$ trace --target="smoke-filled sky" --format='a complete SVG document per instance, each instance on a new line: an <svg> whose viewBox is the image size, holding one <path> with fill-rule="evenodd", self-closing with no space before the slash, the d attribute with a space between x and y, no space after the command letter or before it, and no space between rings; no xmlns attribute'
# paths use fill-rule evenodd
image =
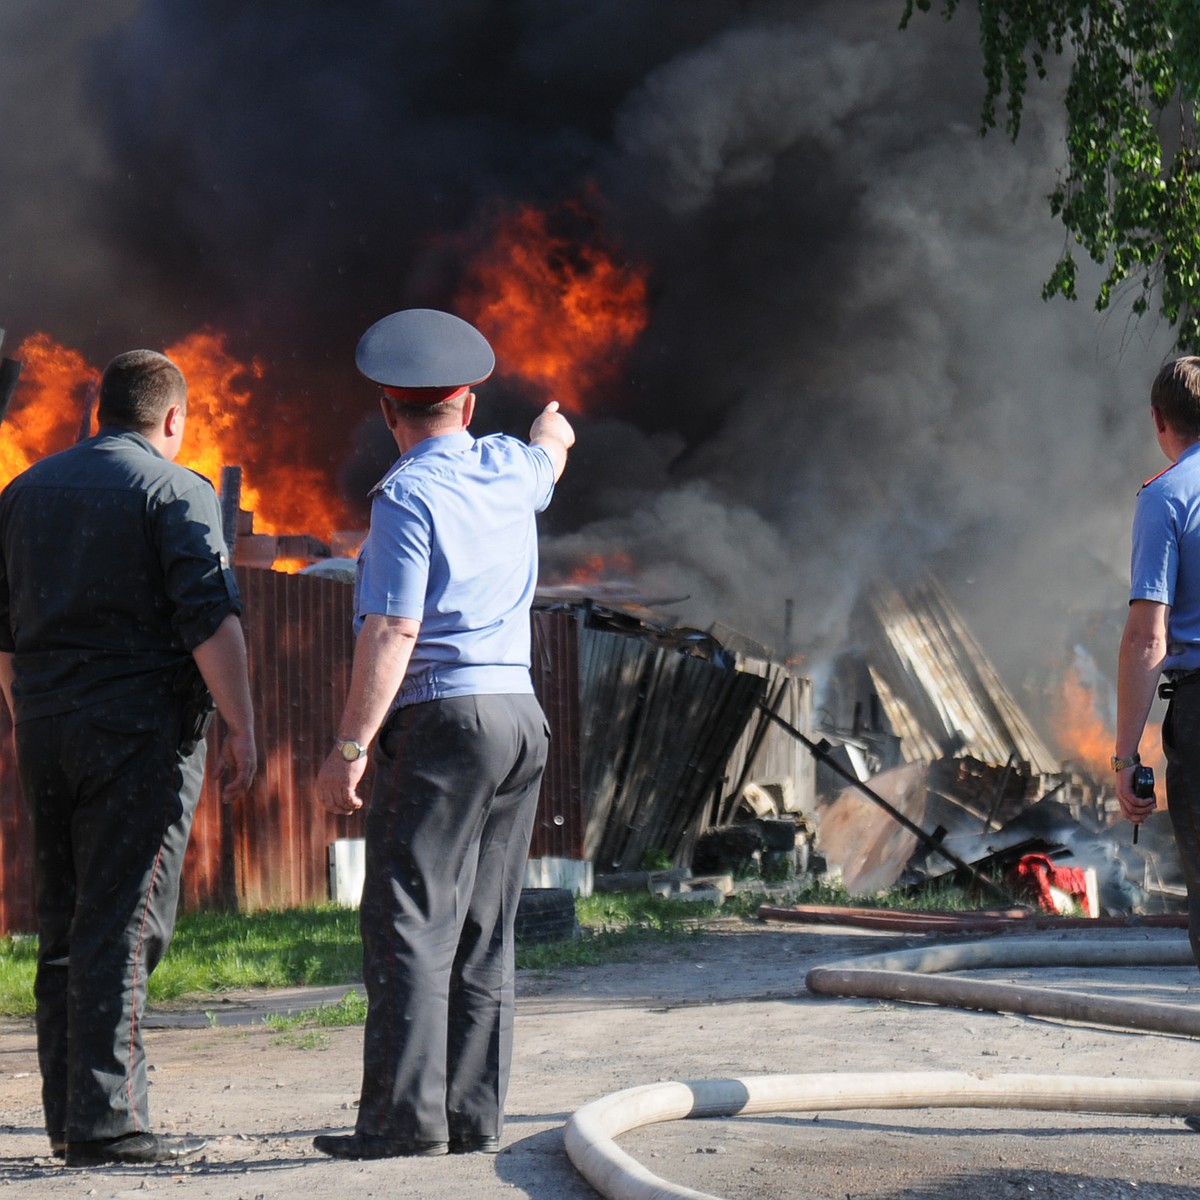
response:
<svg viewBox="0 0 1200 1200"><path fill-rule="evenodd" d="M1045 203L1062 160L1059 86L1034 84L1019 144L977 135L983 83L972 15L919 17L901 34L902 0L438 0L260 0L251 6L224 0L5 0L0 12L0 316L12 348L37 329L100 364L131 345L162 347L205 325L225 331L237 351L266 365L255 437L311 429L311 458L357 503L387 450L352 362L358 334L381 315L405 306L451 307L501 214L523 204L550 210L585 195L596 230L646 275L647 325L609 383L576 421L581 440L543 529L548 573L596 552L619 558L648 595L691 597L673 615L697 626L716 620L780 648L787 600L795 602L794 641L814 668L839 639L849 607L865 579L935 570L1009 681L1027 701L1076 643L1124 613L1130 516L1139 481L1160 468L1147 414L1149 380L1170 349L1170 330L1038 295L1064 240ZM503 375L480 391L482 425L524 433L540 402Z"/></svg>

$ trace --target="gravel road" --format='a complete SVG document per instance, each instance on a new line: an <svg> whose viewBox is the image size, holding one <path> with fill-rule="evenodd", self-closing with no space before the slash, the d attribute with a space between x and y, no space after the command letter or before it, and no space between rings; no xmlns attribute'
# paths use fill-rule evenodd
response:
<svg viewBox="0 0 1200 1200"><path fill-rule="evenodd" d="M371 1197L592 1200L596 1195L563 1152L562 1125L580 1107L611 1092L656 1081L840 1071L976 1071L1200 1080L1200 1041L1096 1028L1043 1019L865 1000L816 998L803 989L808 968L885 948L924 944L924 938L847 929L731 920L675 946L648 948L633 962L519 976L516 1056L502 1153L353 1164L328 1160L311 1149L313 1134L352 1127L361 1055L361 1029L332 1029L313 1046L265 1026L262 1016L338 999L345 988L237 995L199 1011L155 1012L146 1040L153 1071L152 1114L160 1128L208 1135L208 1157L186 1168L69 1170L50 1158L41 1125L32 1025L22 1021L0 1025L0 1186L5 1197L124 1197L156 1192L179 1200ZM925 1109L887 1112L784 1113L659 1124L626 1134L619 1144L658 1176L731 1200L809 1197L819 1200L943 1200L1041 1197L1195 1198L1200 1138L1174 1118L983 1110ZM1190 1005L1200 1004L1200 976L1191 967L1021 970L1022 980Z"/></svg>

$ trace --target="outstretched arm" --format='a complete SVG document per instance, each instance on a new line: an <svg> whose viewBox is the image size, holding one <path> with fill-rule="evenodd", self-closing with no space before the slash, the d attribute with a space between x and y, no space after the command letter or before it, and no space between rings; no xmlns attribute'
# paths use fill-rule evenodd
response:
<svg viewBox="0 0 1200 1200"><path fill-rule="evenodd" d="M554 478L556 483L561 476L567 462L568 452L575 442L575 434L571 425L559 411L558 401L551 401L533 422L530 433L530 444L543 447L550 456L554 465Z"/></svg>

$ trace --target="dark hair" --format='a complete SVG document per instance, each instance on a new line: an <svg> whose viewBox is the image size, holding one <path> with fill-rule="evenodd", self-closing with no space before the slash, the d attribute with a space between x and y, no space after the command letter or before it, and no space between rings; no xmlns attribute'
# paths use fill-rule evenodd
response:
<svg viewBox="0 0 1200 1200"><path fill-rule="evenodd" d="M1200 357L1183 357L1163 365L1151 386L1151 404L1160 414L1165 424L1177 435L1190 438L1200 438Z"/></svg>
<svg viewBox="0 0 1200 1200"><path fill-rule="evenodd" d="M133 350L117 356L106 367L101 379L98 412L100 425L113 424L143 433L157 426L173 405L186 406L187 389L184 376L177 366L162 354L148 350Z"/></svg>
<svg viewBox="0 0 1200 1200"><path fill-rule="evenodd" d="M409 425L421 429L427 429L439 426L447 420L462 413L467 393L432 404L406 402L384 392L382 397L395 417Z"/></svg>

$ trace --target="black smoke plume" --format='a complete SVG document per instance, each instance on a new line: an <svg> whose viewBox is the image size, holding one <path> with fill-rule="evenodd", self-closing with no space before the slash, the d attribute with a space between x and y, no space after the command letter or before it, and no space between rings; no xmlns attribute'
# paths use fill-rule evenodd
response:
<svg viewBox="0 0 1200 1200"><path fill-rule="evenodd" d="M587 194L608 240L648 274L649 319L615 386L591 397L574 460L544 527L548 574L589 553L624 554L645 593L690 597L677 616L697 625L717 619L781 649L786 601L794 601L794 646L816 671L865 580L935 570L1018 689L1067 653L1082 615L1122 609L1130 511L1138 480L1158 468L1144 413L1147 382L1170 346L1169 331L1037 298L1062 239L1044 204L1060 158L1059 88L1034 84L1019 145L976 133L983 84L975 29L966 10L949 25L930 15L899 32L900 0L610 0L379 0L355 2L191 0L9 0L0 16L0 321L16 339L38 328L100 362L132 344L163 346L205 324L225 330L237 352L265 364L260 437L276 422L310 430L312 462L338 479L355 505L388 453L351 360L358 333L382 314L407 305L450 306L499 215L522 203L550 209ZM502 370L483 398L483 425L524 432L537 407Z"/></svg>

